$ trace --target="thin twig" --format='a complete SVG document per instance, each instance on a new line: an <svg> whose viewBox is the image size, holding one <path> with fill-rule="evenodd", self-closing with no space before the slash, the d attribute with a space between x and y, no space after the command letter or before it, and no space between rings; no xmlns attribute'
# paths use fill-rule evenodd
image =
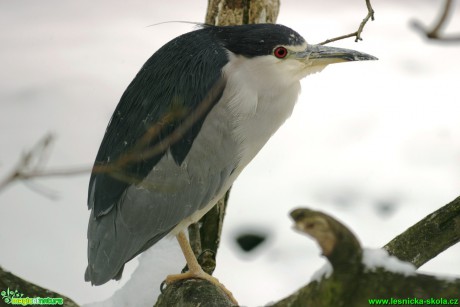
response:
<svg viewBox="0 0 460 307"><path fill-rule="evenodd" d="M426 35L430 36L437 35L438 33L445 24L449 15L452 5L452 0L446 0L445 2L444 9L439 20L437 24L432 30L431 32Z"/></svg>
<svg viewBox="0 0 460 307"><path fill-rule="evenodd" d="M30 149L23 154L11 172L0 181L0 192L15 181L28 180L35 178L67 176L88 173L91 171L91 167L80 167L72 169L66 169L44 170L45 166L52 144L54 141L54 136L50 134L47 134ZM46 191L41 187L28 185L27 186L40 194L49 198L55 198L52 192Z"/></svg>
<svg viewBox="0 0 460 307"><path fill-rule="evenodd" d="M355 42L357 42L362 39L361 35L365 26L369 20L370 18L373 22L375 20L374 15L374 11L371 5L370 0L366 0L366 5L368 12L366 16L360 24L357 31L354 32L349 34L344 35L330 39L328 39L320 43L319 44L319 45L323 45L336 41L351 37L355 37Z"/></svg>

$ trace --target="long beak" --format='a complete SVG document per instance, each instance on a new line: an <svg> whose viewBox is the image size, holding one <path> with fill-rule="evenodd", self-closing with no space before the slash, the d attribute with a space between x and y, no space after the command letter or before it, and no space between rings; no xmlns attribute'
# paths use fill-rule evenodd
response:
<svg viewBox="0 0 460 307"><path fill-rule="evenodd" d="M305 51L297 53L297 58L300 60L313 62L314 65L321 64L325 65L335 63L353 61L374 60L378 60L377 58L371 55L353 50L331 47L320 45L308 45Z"/></svg>

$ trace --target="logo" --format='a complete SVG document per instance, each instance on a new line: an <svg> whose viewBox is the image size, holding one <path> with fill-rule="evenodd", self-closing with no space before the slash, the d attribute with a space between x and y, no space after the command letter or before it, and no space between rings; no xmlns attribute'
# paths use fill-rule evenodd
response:
<svg viewBox="0 0 460 307"><path fill-rule="evenodd" d="M1 295L3 301L7 304L24 306L33 305L63 305L63 298L51 298L47 297L47 298L36 297L30 298L32 297L24 297L24 294L16 290L11 290L8 288L7 290L1 291L0 295Z"/></svg>

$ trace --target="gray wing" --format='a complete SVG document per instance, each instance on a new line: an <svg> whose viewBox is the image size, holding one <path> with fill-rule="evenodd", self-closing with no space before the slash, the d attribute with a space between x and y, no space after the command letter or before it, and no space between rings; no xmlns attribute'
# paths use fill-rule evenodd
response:
<svg viewBox="0 0 460 307"><path fill-rule="evenodd" d="M164 46L150 58L124 93L112 117L98 153L89 186L88 205L92 210L88 228L88 266L84 279L97 285L102 284L113 278L120 279L125 263L161 239L182 220L209 202L220 189L235 167L235 162L218 155L205 156L209 146L222 146L221 151L229 154L235 147L232 141L221 141L228 137L225 133L226 127L221 128L222 133L213 133L215 139L206 139L196 144L207 116L222 96L225 84L221 69L228 61L226 53L210 39L204 50L196 41L196 32L207 30L203 29L180 36ZM190 152L192 145L198 148L192 159ZM159 124L155 133L149 134L149 128ZM209 163L204 177L200 169ZM112 166L108 171L100 171L102 166ZM183 58L171 58L171 54L181 54ZM177 52L176 48L185 48L187 52Z"/></svg>
<svg viewBox="0 0 460 307"><path fill-rule="evenodd" d="M169 149L177 164L181 164L187 155L208 113L219 99L225 86L222 81L221 70L228 61L226 52L208 35L209 27L182 35L163 46L146 62L123 94L112 116L99 149L89 183L88 208L93 210L95 217L101 216L108 212L119 200L124 191L134 182L141 182ZM181 133L181 137L173 141L167 141L169 137L184 126L184 122L188 120L195 110L203 105L207 107L201 115L194 118L193 124Z"/></svg>

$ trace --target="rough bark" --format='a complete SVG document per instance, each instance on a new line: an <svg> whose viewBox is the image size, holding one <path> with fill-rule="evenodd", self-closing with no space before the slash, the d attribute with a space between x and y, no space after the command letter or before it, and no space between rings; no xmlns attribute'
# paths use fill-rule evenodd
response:
<svg viewBox="0 0 460 307"><path fill-rule="evenodd" d="M167 287L159 297L154 307L168 307L172 306L191 307L211 307L215 306L224 307L234 306L225 293L206 280L196 279L189 279L185 280L181 280Z"/></svg>
<svg viewBox="0 0 460 307"><path fill-rule="evenodd" d="M402 260L409 262L419 267L445 250L460 241L460 197L457 197L456 199L426 217L411 227L388 243L384 247L388 252Z"/></svg>
<svg viewBox="0 0 460 307"><path fill-rule="evenodd" d="M435 305L436 300L444 299L451 303L458 302L458 293L460 293L460 279L446 280L438 277L413 273L407 277L407 273L391 272L381 267L371 270L365 267L362 262L362 249L357 239L343 224L323 213L306 209L298 209L290 213L294 220L296 229L314 238L320 245L324 255L333 267L332 275L323 278L319 281L313 281L290 296L272 305L278 307L311 306L370 306L369 299L417 299L417 305L423 300L425 305ZM443 302L438 301L437 305L442 305Z"/></svg>
<svg viewBox="0 0 460 307"><path fill-rule="evenodd" d="M208 0L208 7L205 19L205 24L216 25L235 25L246 24L269 23L275 23L279 12L280 4L280 0Z"/></svg>
<svg viewBox="0 0 460 307"><path fill-rule="evenodd" d="M10 272L4 271L0 266L0 291L4 291L6 292L8 288L10 292L17 290L20 295L21 293L23 298L28 297L32 298L36 297L47 298L63 298L63 306L68 307L79 307L76 303L70 299L60 294L47 289L41 287L16 276ZM4 295L0 295L0 306L12 306L5 302Z"/></svg>

